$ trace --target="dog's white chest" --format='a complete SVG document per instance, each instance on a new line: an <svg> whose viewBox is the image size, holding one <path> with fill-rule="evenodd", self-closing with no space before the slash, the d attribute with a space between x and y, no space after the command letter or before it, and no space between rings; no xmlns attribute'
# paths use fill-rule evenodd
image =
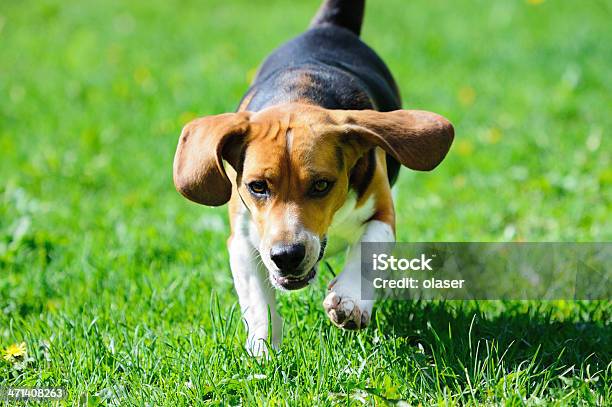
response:
<svg viewBox="0 0 612 407"><path fill-rule="evenodd" d="M331 225L328 230L327 236L328 240L326 254L331 255L335 254L349 246L355 244L361 237L365 228L365 223L374 213L374 199L370 198L366 203L356 208L357 199L355 194L350 192L344 205L336 212Z"/></svg>

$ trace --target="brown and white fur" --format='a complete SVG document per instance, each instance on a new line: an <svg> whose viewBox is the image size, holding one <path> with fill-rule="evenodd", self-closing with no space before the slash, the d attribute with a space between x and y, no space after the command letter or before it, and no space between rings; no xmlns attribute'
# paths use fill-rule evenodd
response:
<svg viewBox="0 0 612 407"><path fill-rule="evenodd" d="M274 347L279 346L282 334L282 320L276 309L275 289L292 290L304 287L315 278L318 266L327 246L327 254L349 247L343 271L330 284L323 305L331 323L345 329L359 329L368 325L374 302L362 293L360 242L387 242L395 240L395 214L391 190L399 163L414 170L431 170L439 164L447 153L454 135L452 125L440 115L424 111L401 110L397 88L383 63L358 37L364 1L327 0L315 18L311 29L274 52L263 65L236 112L200 118L187 124L180 137L174 163L174 181L178 191L190 200L213 207L229 202L231 233L228 243L231 270L248 332L247 347L251 353L257 355L267 351L266 340Z"/></svg>

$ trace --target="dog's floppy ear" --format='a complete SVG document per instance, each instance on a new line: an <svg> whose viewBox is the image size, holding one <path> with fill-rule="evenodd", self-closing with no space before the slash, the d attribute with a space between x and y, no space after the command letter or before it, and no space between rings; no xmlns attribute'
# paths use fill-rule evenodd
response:
<svg viewBox="0 0 612 407"><path fill-rule="evenodd" d="M416 110L399 110L388 112L381 112L370 110L331 110L336 122L341 127L342 137L346 139L355 139L365 147L379 146L405 166L414 170L427 171L434 169L444 158L449 149L454 137L454 130L452 125L448 120L441 116L431 112Z"/></svg>
<svg viewBox="0 0 612 407"><path fill-rule="evenodd" d="M238 113L228 113L196 119L189 123L184 127L178 143L173 166L173 179L177 191L190 200L207 206L218 206L227 202L231 195L231 183L228 178L223 165L224 158L234 166L235 154L238 139L242 139L249 129L249 112L240 112Z"/></svg>

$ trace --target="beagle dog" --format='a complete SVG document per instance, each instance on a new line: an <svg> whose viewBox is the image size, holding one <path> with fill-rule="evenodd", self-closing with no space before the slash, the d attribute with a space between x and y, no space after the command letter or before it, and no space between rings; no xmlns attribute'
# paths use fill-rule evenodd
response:
<svg viewBox="0 0 612 407"><path fill-rule="evenodd" d="M315 278L319 263L324 256L348 247L346 262L342 271L329 285L323 305L331 323L345 329L360 329L368 325L372 314L373 302L362 297L360 242L392 242L395 237L395 214L391 191L401 164L413 170L428 171L436 167L445 157L454 137L453 127L444 117L427 111L402 110L399 92L392 76L382 60L359 38L365 0L325 0L307 31L281 46L266 59L235 113L227 113L195 119L185 126L179 139L173 166L173 178L177 190L189 200L208 206L218 206L229 202L231 233L228 243L231 270L248 334L247 348L254 356L267 352L267 343L277 348L281 340L282 321L276 309L274 289L295 290L305 287Z"/></svg>

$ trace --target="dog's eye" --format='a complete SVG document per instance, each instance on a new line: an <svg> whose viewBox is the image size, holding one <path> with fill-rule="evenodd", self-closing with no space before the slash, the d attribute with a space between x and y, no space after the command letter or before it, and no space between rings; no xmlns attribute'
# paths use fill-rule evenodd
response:
<svg viewBox="0 0 612 407"><path fill-rule="evenodd" d="M256 195L266 195L268 192L268 187L266 181L253 181L248 184L248 189L249 187L250 192Z"/></svg>
<svg viewBox="0 0 612 407"><path fill-rule="evenodd" d="M318 180L313 183L310 192L311 195L316 196L322 196L326 194L330 189L333 184L331 181L325 180L321 179L323 180Z"/></svg>

